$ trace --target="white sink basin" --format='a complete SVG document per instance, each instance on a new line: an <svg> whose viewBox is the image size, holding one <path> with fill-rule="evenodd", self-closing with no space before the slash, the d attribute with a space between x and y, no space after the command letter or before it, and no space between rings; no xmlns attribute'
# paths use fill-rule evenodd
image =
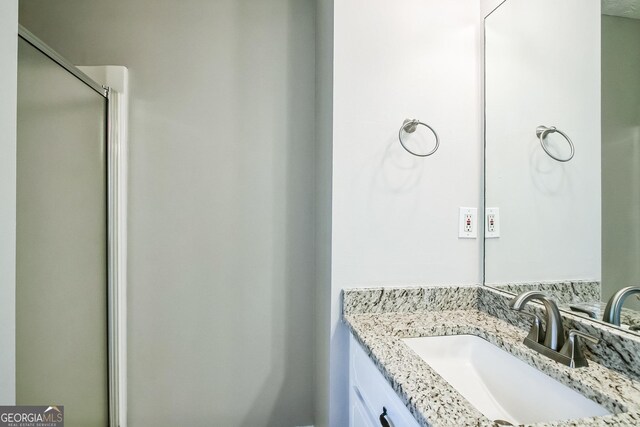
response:
<svg viewBox="0 0 640 427"><path fill-rule="evenodd" d="M610 414L607 410L577 392L546 375L505 351L479 337L468 335L410 338L402 340L488 419L508 421L514 425L575 419Z"/></svg>

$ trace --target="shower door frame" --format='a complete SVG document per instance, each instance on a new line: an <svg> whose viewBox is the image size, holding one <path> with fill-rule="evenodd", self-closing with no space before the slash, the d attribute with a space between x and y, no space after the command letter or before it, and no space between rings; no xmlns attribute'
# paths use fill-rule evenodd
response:
<svg viewBox="0 0 640 427"><path fill-rule="evenodd" d="M19 25L18 36L106 99L105 127L106 131L106 148L105 155L107 175L107 234L107 310L108 316L107 325L108 347L108 398L109 427L126 427L126 270L126 193L127 183L126 166L127 162L126 137L126 105L121 94L107 86L98 83L21 25Z"/></svg>

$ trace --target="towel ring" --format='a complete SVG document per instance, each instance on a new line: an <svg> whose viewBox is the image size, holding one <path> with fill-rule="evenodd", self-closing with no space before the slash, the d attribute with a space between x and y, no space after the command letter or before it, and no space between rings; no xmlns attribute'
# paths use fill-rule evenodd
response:
<svg viewBox="0 0 640 427"><path fill-rule="evenodd" d="M421 157L425 157L429 156L433 154L438 150L439 146L439 138L435 130L430 126L416 119L405 119L399 131L398 136L400 142L403 148L409 153L415 156ZM425 126L434 134L435 138L435 147L429 152L425 154L416 153L412 151L406 147L402 137L404 132L409 133L414 133L419 125Z"/></svg>
<svg viewBox="0 0 640 427"><path fill-rule="evenodd" d="M561 162L567 162L571 160L574 156L575 152L575 148L573 143L569 137L565 133L553 126L549 127L541 125L536 128L536 134L540 141L542 147L546 154L555 160ZM544 142L545 137L550 133L558 133L564 137L570 146L571 152L568 158L559 158L553 155L547 148Z"/></svg>

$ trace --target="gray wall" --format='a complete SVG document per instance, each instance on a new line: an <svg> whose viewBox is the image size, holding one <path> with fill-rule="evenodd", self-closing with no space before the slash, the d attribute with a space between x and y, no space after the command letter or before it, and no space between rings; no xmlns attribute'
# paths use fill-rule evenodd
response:
<svg viewBox="0 0 640 427"><path fill-rule="evenodd" d="M21 23L78 65L123 64L130 69L131 103L130 107L129 318L129 418L131 426L293 426L313 423L314 172L314 4L312 0L111 0L21 0Z"/></svg>
<svg viewBox="0 0 640 427"><path fill-rule="evenodd" d="M315 300L316 312L316 341L315 360L316 364L315 387L315 427L328 427L330 408L329 401L330 344L331 324L331 261L332 197L332 154L333 118L333 84L334 0L317 0L316 21L316 201L317 205L316 248L316 296Z"/></svg>
<svg viewBox="0 0 640 427"><path fill-rule="evenodd" d="M637 220L640 215L640 114L640 47L640 20L602 15L602 207L603 211L602 226L603 259L602 270L602 296L605 301L620 288L632 285L637 285L640 281L640 264L637 259L640 252L640 227ZM630 297L625 305L640 310L640 304Z"/></svg>
<svg viewBox="0 0 640 427"><path fill-rule="evenodd" d="M17 56L17 24L18 4L17 0L1 0L0 5L0 167L0 364L0 405L11 405L15 403L15 294L16 196L16 130Z"/></svg>

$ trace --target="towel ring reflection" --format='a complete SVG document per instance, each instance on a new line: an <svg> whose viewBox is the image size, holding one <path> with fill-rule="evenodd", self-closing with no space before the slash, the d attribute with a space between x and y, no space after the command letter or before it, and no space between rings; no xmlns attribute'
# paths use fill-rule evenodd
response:
<svg viewBox="0 0 640 427"><path fill-rule="evenodd" d="M405 119L399 131L398 137L401 144L404 149L411 154L415 156L421 157L425 157L429 156L433 154L438 150L439 146L439 138L435 130L430 126L416 119ZM414 133L419 125L425 126L427 128L434 134L435 138L435 147L429 152L425 154L416 153L407 148L403 140L403 132L408 133Z"/></svg>
<svg viewBox="0 0 640 427"><path fill-rule="evenodd" d="M536 134L540 141L542 147L546 154L555 160L561 162L567 162L571 160L574 156L575 152L575 148L573 143L569 137L565 133L553 126L549 127L541 125L536 128ZM558 133L564 137L570 146L571 152L568 158L560 158L553 155L547 148L544 141L545 137L551 133Z"/></svg>

